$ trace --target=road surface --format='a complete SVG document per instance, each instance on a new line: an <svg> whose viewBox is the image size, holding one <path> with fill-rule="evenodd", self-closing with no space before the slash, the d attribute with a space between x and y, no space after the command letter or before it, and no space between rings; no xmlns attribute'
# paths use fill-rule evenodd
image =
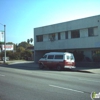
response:
<svg viewBox="0 0 100 100"><path fill-rule="evenodd" d="M44 70L40 70L35 66L34 66L31 64L23 64L19 65L15 64L17 65L10 65L5 67L1 66L0 67L0 100L91 100L90 96L91 92L94 92L99 93L100 91L100 74L85 73L72 71L54 71Z"/></svg>

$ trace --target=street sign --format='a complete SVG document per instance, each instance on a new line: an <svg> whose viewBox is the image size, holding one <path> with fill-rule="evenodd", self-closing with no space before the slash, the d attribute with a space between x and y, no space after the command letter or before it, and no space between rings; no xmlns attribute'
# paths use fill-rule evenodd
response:
<svg viewBox="0 0 100 100"><path fill-rule="evenodd" d="M0 31L0 42L4 42L4 31Z"/></svg>

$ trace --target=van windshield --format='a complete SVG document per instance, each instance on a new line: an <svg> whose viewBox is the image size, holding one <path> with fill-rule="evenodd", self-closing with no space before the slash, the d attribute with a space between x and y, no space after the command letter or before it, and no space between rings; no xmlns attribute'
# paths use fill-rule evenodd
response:
<svg viewBox="0 0 100 100"><path fill-rule="evenodd" d="M43 55L45 56L41 57L45 59L47 56L48 55Z"/></svg>

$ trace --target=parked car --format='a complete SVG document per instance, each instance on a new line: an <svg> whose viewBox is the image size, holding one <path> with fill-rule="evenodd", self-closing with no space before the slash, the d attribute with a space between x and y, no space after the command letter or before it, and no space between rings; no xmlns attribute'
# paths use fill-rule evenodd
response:
<svg viewBox="0 0 100 100"><path fill-rule="evenodd" d="M50 68L48 69L56 68L58 70L62 70L64 68L71 68L69 69L74 68L75 68L75 61L74 57L72 53L64 52L49 52L51 53L47 53L39 60L38 64L39 62L39 68L42 69L46 67Z"/></svg>

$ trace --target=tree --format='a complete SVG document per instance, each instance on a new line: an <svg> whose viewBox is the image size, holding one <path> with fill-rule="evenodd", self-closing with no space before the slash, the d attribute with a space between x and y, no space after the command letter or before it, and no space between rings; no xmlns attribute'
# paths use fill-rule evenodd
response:
<svg viewBox="0 0 100 100"><path fill-rule="evenodd" d="M31 38L30 40L31 44L33 42L33 38Z"/></svg>
<svg viewBox="0 0 100 100"><path fill-rule="evenodd" d="M5 44L15 44L12 42L8 42Z"/></svg>
<svg viewBox="0 0 100 100"><path fill-rule="evenodd" d="M21 53L25 51L25 48L20 46L20 47L17 48L17 52L20 52Z"/></svg>
<svg viewBox="0 0 100 100"><path fill-rule="evenodd" d="M28 50L25 50L22 55L23 58L27 60L32 57L32 51Z"/></svg>
<svg viewBox="0 0 100 100"><path fill-rule="evenodd" d="M15 50L17 50L18 46L19 45L15 44Z"/></svg>
<svg viewBox="0 0 100 100"><path fill-rule="evenodd" d="M18 47L24 47L26 50L26 48L31 46L33 45L26 43L28 42L23 42L19 43Z"/></svg>
<svg viewBox="0 0 100 100"><path fill-rule="evenodd" d="M27 39L27 43L29 44L30 43L30 39Z"/></svg>
<svg viewBox="0 0 100 100"><path fill-rule="evenodd" d="M5 44L8 44L13 45L13 49L16 50L16 44L15 44L12 42L8 42Z"/></svg>

